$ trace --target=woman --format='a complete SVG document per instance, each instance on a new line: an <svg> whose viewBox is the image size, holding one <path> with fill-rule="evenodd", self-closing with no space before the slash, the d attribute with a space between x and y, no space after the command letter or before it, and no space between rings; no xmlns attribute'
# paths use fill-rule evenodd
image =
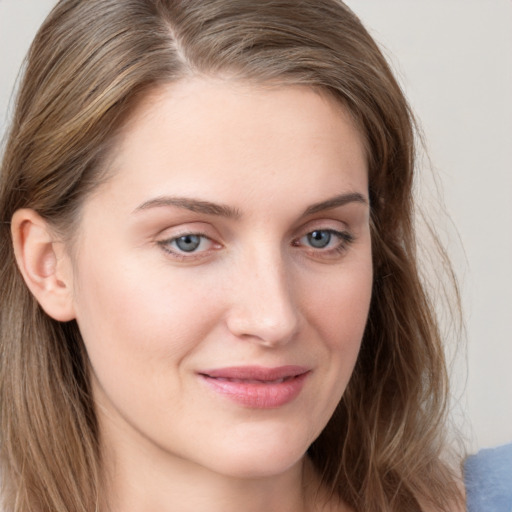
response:
<svg viewBox="0 0 512 512"><path fill-rule="evenodd" d="M408 106L379 50L355 16L338 0L246 2L238 0L187 1L139 0L61 0L38 33L31 49L2 166L1 211L2 224L1 395L3 500L5 511L277 510L347 510L370 511L456 510L462 500L455 475L441 457L447 382L441 342L432 308L417 274L411 198L414 163L413 126Z"/></svg>

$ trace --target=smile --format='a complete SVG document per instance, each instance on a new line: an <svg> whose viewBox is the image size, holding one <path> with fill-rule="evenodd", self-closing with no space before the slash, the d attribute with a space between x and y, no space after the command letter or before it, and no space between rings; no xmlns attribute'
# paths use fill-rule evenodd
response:
<svg viewBox="0 0 512 512"><path fill-rule="evenodd" d="M211 370L198 373L199 377L207 384L210 390L244 407L260 409L273 409L284 405L292 401L299 395L308 376L312 372L308 368L296 366L285 366L276 368L252 367L235 367Z"/></svg>

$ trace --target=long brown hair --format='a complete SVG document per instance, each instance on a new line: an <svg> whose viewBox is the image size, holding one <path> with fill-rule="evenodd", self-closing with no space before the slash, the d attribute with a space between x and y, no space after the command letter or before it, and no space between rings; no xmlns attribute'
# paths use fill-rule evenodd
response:
<svg viewBox="0 0 512 512"><path fill-rule="evenodd" d="M438 325L417 268L412 195L415 148L414 126L409 107L380 50L357 18L340 0L61 0L38 32L30 50L1 167L0 204L0 279L1 285L0 338L1 481L5 511L58 511L89 512L98 508L101 470L97 423L90 389L86 354L76 322L60 323L46 316L28 290L15 264L9 222L17 208L30 207L63 233L70 233L85 197L100 181L114 137L141 98L154 87L192 75L227 76L245 81L308 85L325 89L350 111L365 138L368 153L374 271L374 288L368 323L355 371L335 414L308 453L327 487L360 512L419 511L423 502L445 511L459 498L455 478L441 457L447 394L447 375Z"/></svg>

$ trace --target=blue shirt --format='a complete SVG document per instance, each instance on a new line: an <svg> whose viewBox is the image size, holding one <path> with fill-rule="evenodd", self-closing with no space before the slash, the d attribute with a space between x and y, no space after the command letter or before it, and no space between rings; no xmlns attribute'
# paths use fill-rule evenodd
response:
<svg viewBox="0 0 512 512"><path fill-rule="evenodd" d="M478 453L467 458L464 467L464 475L467 497L467 512L512 512L512 443L500 447L482 450Z"/></svg>

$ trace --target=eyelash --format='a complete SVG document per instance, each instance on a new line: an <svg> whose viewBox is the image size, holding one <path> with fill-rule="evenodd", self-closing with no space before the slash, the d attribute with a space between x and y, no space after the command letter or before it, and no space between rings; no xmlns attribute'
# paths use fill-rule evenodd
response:
<svg viewBox="0 0 512 512"><path fill-rule="evenodd" d="M309 246L310 251L320 255L321 256L326 256L344 253L354 241L355 237L350 233L346 231L340 231L326 228L328 229L316 229L309 232L297 239L293 241L292 245L295 247L300 247L300 240L316 233L327 233L330 237L334 236L339 240L334 247L328 248L317 248ZM332 242L330 238L328 243Z"/></svg>
<svg viewBox="0 0 512 512"><path fill-rule="evenodd" d="M195 259L203 257L208 250L199 252L191 251L187 253L186 251L171 249L170 246L175 242L186 237L197 237L201 239L201 242L208 240L213 246L215 243L211 238L206 235L202 233L196 232L187 232L171 238L163 240L157 242L160 247L168 254L173 257L180 260L184 260L191 261ZM220 244L216 244L220 246Z"/></svg>
<svg viewBox="0 0 512 512"><path fill-rule="evenodd" d="M355 237L350 233L346 231L340 231L332 229L315 229L298 238L293 240L291 245L294 247L302 247L301 240L315 233L327 233L330 237L335 236L338 240L337 246L330 248L317 248L309 246L308 249L310 253L314 253L321 256L329 256L344 253L355 240ZM178 249L178 250L170 248L172 244L186 237L196 237L201 239L201 242L207 240L213 245L217 245L210 237L202 233L196 232L187 232L168 239L158 241L157 244L168 254L174 258L181 260L192 261L196 259L204 257L211 250L196 252L195 250L188 252ZM222 246L217 244L219 248ZM332 241L329 238L329 243Z"/></svg>

